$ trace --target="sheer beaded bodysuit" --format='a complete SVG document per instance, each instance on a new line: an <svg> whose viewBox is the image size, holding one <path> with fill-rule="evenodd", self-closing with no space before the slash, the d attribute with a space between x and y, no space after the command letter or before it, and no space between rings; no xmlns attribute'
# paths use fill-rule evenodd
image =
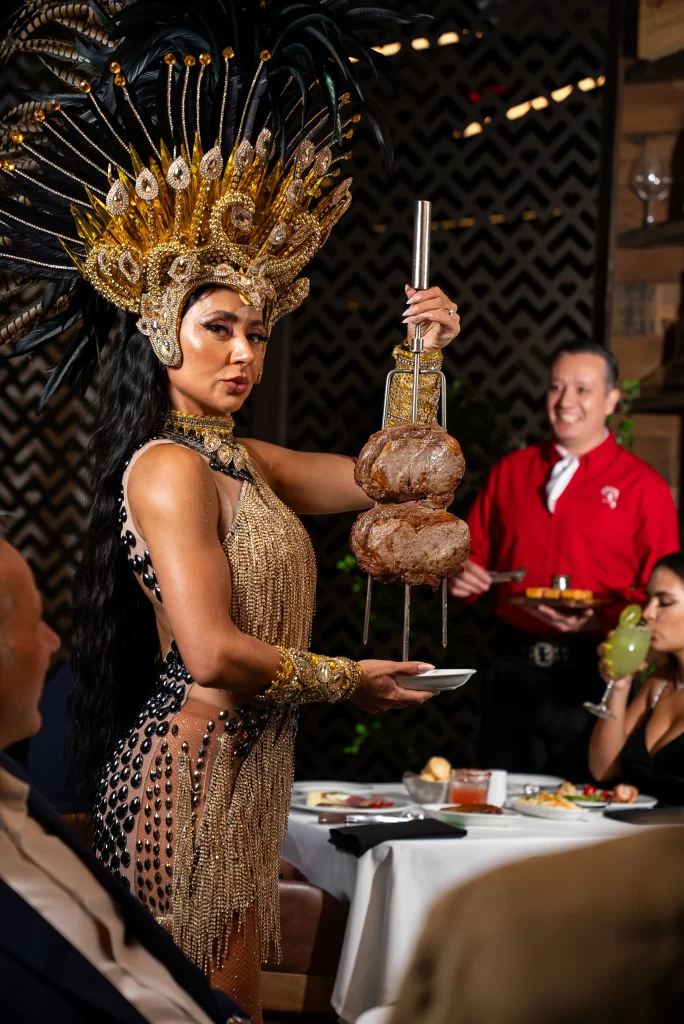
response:
<svg viewBox="0 0 684 1024"><path fill-rule="evenodd" d="M259 976L261 962L279 951L278 872L293 775L295 708L237 701L226 690L222 707L211 704L186 669L173 641L162 662L153 692L105 764L95 806L94 831L96 853L173 936L180 948L206 971L212 985L225 991L259 1024L261 1020ZM232 442L235 454L230 475L242 480L235 514L221 472L214 473L223 511L221 525L222 546L231 569L233 593L231 615L240 630L269 643L308 649L315 596L315 559L308 535L296 515L273 494L239 442ZM119 517L122 542L131 566L153 602L164 603L149 551L128 510L127 483L133 464L154 444L174 443L173 439L157 438L136 451L123 476Z"/></svg>

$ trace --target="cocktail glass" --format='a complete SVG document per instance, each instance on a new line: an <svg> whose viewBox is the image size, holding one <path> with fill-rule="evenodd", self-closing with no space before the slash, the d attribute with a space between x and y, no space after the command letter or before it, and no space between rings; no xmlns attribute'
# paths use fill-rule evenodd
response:
<svg viewBox="0 0 684 1024"><path fill-rule="evenodd" d="M617 627L609 632L604 645L603 661L610 677L609 681L599 703L584 702L583 707L591 713L603 719L612 719L616 716L608 709L607 700L615 680L632 675L640 668L644 661L650 645L651 637L649 627L642 621L642 609L637 605L628 605L621 613Z"/></svg>

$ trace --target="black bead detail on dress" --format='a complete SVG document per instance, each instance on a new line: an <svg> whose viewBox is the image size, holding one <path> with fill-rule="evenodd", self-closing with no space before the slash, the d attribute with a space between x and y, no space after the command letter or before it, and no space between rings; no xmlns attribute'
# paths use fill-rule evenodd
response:
<svg viewBox="0 0 684 1024"><path fill-rule="evenodd" d="M132 882L120 873L130 867L133 841L138 855L147 854L136 866L139 873L132 880L139 899L152 911L168 912L171 881L166 882L166 890L161 888L161 878L173 878L174 830L173 799L173 755L166 737L179 737L179 724L168 719L180 711L192 679L182 660L176 644L172 642L170 650L164 659L152 693L106 763L98 789L95 829L97 855L124 884ZM234 738L233 769L246 756L260 737L270 718L270 710L262 706L243 705L233 713L221 710L206 722L204 731L192 745L194 753L192 795L193 821L205 784L207 751L217 724L222 722L226 734ZM146 556L144 560L150 576L155 572ZM184 739L180 748L190 754L190 746ZM139 839L135 832L142 827L146 839ZM150 869L154 872L154 884L149 875ZM156 756L146 758L154 748Z"/></svg>

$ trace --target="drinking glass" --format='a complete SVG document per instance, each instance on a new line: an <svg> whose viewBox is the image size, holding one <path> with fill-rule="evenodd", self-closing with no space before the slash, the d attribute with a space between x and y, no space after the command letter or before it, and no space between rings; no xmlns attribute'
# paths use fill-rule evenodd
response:
<svg viewBox="0 0 684 1024"><path fill-rule="evenodd" d="M583 707L592 714L602 719L615 719L616 716L610 711L607 705L607 700L615 681L611 679L608 683L598 704L590 702L584 702Z"/></svg>
<svg viewBox="0 0 684 1024"><path fill-rule="evenodd" d="M652 227L655 223L653 210L654 204L667 198L669 194L672 180L662 160L656 156L649 156L643 149L641 155L632 167L631 178L631 187L636 194L644 203L644 227Z"/></svg>
<svg viewBox="0 0 684 1024"><path fill-rule="evenodd" d="M591 713L603 719L612 719L616 716L607 708L607 700L615 680L634 674L641 666L649 649L651 638L650 630L642 620L642 609L637 605L628 605L621 613L617 627L609 632L604 645L603 661L610 677L609 681L599 703L585 702L582 706Z"/></svg>
<svg viewBox="0 0 684 1024"><path fill-rule="evenodd" d="M491 772L486 770L470 769L452 770L450 774L450 803L463 805L486 803Z"/></svg>

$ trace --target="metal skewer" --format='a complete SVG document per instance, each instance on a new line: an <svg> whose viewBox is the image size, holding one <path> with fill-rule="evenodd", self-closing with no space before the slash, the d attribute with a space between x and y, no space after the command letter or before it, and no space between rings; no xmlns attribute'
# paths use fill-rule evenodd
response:
<svg viewBox="0 0 684 1024"><path fill-rule="evenodd" d="M415 205L415 214L411 284L414 289L422 291L429 287L429 271L431 212L431 202L418 200ZM420 370L420 357L424 350L420 324L415 324L410 350L414 357L413 370L391 370L386 380L382 427L386 427L391 383L396 374L412 374L412 422L418 422L419 378L421 373L436 374L440 377L441 403L441 425L446 430L446 379L443 373L433 370ZM407 662L409 651L411 593L411 585L405 584L402 647L402 659ZM363 644L368 643L373 579L370 572L367 577L367 585L363 633ZM442 645L447 647L447 578L442 581L441 605L442 609Z"/></svg>
<svg viewBox="0 0 684 1024"><path fill-rule="evenodd" d="M426 201L417 201L415 207L411 287L420 291L428 289L429 277L430 237L431 221L431 203ZM424 344L420 324L415 324L411 346L414 359L412 387L412 422L417 424L419 416L418 403L419 398L420 358L424 350ZM404 662L408 661L409 653L411 586L405 583L402 658Z"/></svg>

